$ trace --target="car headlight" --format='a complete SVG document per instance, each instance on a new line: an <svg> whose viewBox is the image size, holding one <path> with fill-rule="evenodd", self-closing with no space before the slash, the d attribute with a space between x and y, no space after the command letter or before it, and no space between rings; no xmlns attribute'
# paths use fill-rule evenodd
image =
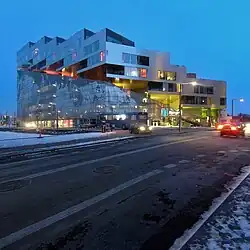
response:
<svg viewBox="0 0 250 250"><path fill-rule="evenodd" d="M217 129L220 130L223 128L223 125L219 124L221 125L218 125Z"/></svg>
<svg viewBox="0 0 250 250"><path fill-rule="evenodd" d="M141 131L145 131L145 127L144 126L140 126L142 127L139 127L140 132Z"/></svg>

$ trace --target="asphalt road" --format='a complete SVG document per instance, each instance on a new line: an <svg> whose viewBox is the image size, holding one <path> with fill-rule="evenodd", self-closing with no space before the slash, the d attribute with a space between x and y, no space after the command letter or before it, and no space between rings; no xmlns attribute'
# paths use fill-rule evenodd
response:
<svg viewBox="0 0 250 250"><path fill-rule="evenodd" d="M148 250L167 249L173 244L174 240L182 235L185 230L193 225L204 211L208 209L213 199L218 196L224 189L224 185L234 177L239 174L242 167L250 164L249 139L221 138L214 132L210 131L202 131L190 134L159 136L152 136L100 145L92 147L71 150L61 153L52 153L37 159L23 159L23 161L4 164L0 164L0 248L9 249L98 249L137 249Z"/></svg>

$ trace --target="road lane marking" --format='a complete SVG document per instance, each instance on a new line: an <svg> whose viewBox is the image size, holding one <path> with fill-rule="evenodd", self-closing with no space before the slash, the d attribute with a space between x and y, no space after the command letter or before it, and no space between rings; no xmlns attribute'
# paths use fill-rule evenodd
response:
<svg viewBox="0 0 250 250"><path fill-rule="evenodd" d="M145 180L164 172L163 170L157 169L140 176L130 180L118 186L107 191L69 208L56 214L46 218L45 219L28 226L5 237L0 239L0 249L1 249L32 234L53 224L58 222L87 208L118 193L124 190Z"/></svg>
<svg viewBox="0 0 250 250"><path fill-rule="evenodd" d="M250 174L250 166L247 166L243 168L243 173L239 176L235 177L235 181L228 189L229 191L225 193L221 193L223 194L218 198L214 199L213 203L209 210L202 215L200 220L190 229L186 230L182 236L176 240L175 241L173 245L168 249L173 250L180 250L184 248L188 242L197 232L209 219L219 208L227 199L240 185Z"/></svg>
<svg viewBox="0 0 250 250"><path fill-rule="evenodd" d="M191 162L188 160L181 160L180 159L179 164L185 164Z"/></svg>
<svg viewBox="0 0 250 250"><path fill-rule="evenodd" d="M176 164L169 164L165 166L162 167L168 169L169 169L173 168L177 166Z"/></svg>
<svg viewBox="0 0 250 250"><path fill-rule="evenodd" d="M233 150L229 150L229 152L234 153L240 152L237 150L231 149Z"/></svg>
<svg viewBox="0 0 250 250"><path fill-rule="evenodd" d="M202 158L206 156L204 154L200 154L195 157L200 158Z"/></svg>
<svg viewBox="0 0 250 250"><path fill-rule="evenodd" d="M129 155L143 152L163 147L167 147L176 144L204 139L204 138L208 138L206 136L205 137L193 138L182 140L175 141L158 145L148 147L144 148L117 154L100 158L74 164L70 165L45 171L40 172L33 174L17 178L7 180L0 182L0 184L2 184L11 181L23 180L32 179L56 173L62 172L67 170L72 169L99 162L109 160L120 157Z"/></svg>
<svg viewBox="0 0 250 250"><path fill-rule="evenodd" d="M217 151L216 154L219 155L225 155L226 153L226 151Z"/></svg>
<svg viewBox="0 0 250 250"><path fill-rule="evenodd" d="M250 150L250 149L244 149L241 151L245 152L249 152Z"/></svg>

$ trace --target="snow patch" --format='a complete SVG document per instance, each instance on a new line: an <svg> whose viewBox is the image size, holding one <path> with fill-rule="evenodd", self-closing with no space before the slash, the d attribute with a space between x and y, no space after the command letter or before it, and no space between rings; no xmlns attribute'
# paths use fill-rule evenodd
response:
<svg viewBox="0 0 250 250"><path fill-rule="evenodd" d="M37 134L32 134L8 132L0 132L0 148L5 148L23 146L31 145L44 144L63 142L71 141L73 140L88 139L102 137L112 134L112 132L110 133L102 133L98 132L88 133L70 134L62 135L43 135L43 138L37 138L40 136Z"/></svg>
<svg viewBox="0 0 250 250"><path fill-rule="evenodd" d="M244 200L244 198L247 188L249 192L250 183L250 179L247 181L249 185L240 187L240 184L249 176L250 172L250 166L247 166L242 169L242 174L239 176L234 178L229 190L227 193L223 193L220 197L215 199L212 205L209 210L202 215L200 220L190 229L185 231L182 237L176 240L170 250L179 250L183 248L188 242L197 232L203 225L206 229L206 239L203 238L199 240L203 242L199 244L203 246L203 247L199 249L221 249L221 245L225 246L230 243L230 247L232 247L233 239L240 239L249 235L250 231L249 225L250 221L250 198L248 202ZM214 219L214 223L205 224L207 221L217 210L235 190L236 193L233 197L236 205L229 215L224 211L221 212L219 216ZM236 245L231 249L250 249L250 241L246 242L243 240L239 242L235 240L235 244L241 244L240 245ZM196 249L198 243L200 242L195 242L195 244L189 246L189 249ZM237 188L239 187L239 193L237 189ZM242 221L239 223L240 219ZM229 249L231 248L224 248Z"/></svg>

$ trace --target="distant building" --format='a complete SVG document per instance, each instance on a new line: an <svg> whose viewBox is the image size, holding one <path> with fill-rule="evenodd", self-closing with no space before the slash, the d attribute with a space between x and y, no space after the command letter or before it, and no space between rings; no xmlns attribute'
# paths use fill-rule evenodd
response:
<svg viewBox="0 0 250 250"><path fill-rule="evenodd" d="M69 39L43 37L37 43L30 42L17 52L17 66L19 78L18 83L18 110L17 115L20 120L33 120L35 111L43 109L43 122L55 119L55 110L60 110L64 107L65 113L62 117L66 116L75 120L88 115L94 117L101 113L109 115L113 113L142 111L148 112L150 120L168 121L172 124L176 123L180 99L179 91L182 85L181 99L183 110L183 115L186 119L199 121L204 123L217 120L221 110L226 107L226 82L206 79L200 79L196 77L196 73L188 73L185 66L170 64L170 53L136 48L134 42L108 29L104 29L96 33L89 30L84 29L72 35ZM93 88L89 85L100 86L105 92L106 100L92 101L91 107L79 102L79 97L74 97L75 92L80 92L84 96L94 95ZM75 88L74 93L69 89L70 97L64 93L61 97L61 84L66 81L69 88ZM117 106L111 99L111 93L115 92L114 96L120 96L117 100ZM124 94L131 103L126 106L122 100ZM131 96L136 96L135 100Z"/></svg>

